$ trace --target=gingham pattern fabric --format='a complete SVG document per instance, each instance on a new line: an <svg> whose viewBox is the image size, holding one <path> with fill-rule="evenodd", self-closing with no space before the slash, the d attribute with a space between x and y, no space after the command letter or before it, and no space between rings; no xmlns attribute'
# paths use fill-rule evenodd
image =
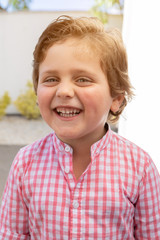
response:
<svg viewBox="0 0 160 240"><path fill-rule="evenodd" d="M107 134L99 141L92 146L91 151L91 163L77 182L74 176L72 169L72 149L67 145L61 142L54 133L35 143L20 150L15 159L12 166L6 186L3 197L0 220L0 239L7 240L89 240L130 240L134 239L145 240L160 240L160 177L157 170L149 156L137 146L122 138L110 130L108 130Z"/></svg>

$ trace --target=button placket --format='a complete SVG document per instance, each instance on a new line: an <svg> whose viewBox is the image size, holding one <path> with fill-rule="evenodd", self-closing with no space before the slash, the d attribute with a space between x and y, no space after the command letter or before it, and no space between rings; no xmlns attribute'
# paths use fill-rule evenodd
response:
<svg viewBox="0 0 160 240"><path fill-rule="evenodd" d="M62 145L59 147L60 151L64 151L64 147Z"/></svg>
<svg viewBox="0 0 160 240"><path fill-rule="evenodd" d="M71 189L74 189L75 185L74 179L72 174L70 170L70 168L71 167L67 166L64 168L64 172L65 172L68 183L69 184Z"/></svg>
<svg viewBox="0 0 160 240"><path fill-rule="evenodd" d="M71 233L71 237L72 235L71 239L77 238L78 228L77 224L79 212L79 202L77 200L73 200L71 210L71 229L70 227Z"/></svg>
<svg viewBox="0 0 160 240"><path fill-rule="evenodd" d="M79 191L77 190L76 189L74 194L75 198L78 198L79 196Z"/></svg>
<svg viewBox="0 0 160 240"><path fill-rule="evenodd" d="M74 189L72 192L72 196L71 211L71 229L70 227L71 233L71 239L75 239L73 238L79 239L83 239L84 235L82 231L82 229L78 224L80 220L82 217L82 212L81 210L83 202L82 197L82 193L83 179L79 180Z"/></svg>
<svg viewBox="0 0 160 240"><path fill-rule="evenodd" d="M79 202L76 200L74 200L73 203L73 208L75 209L79 208Z"/></svg>
<svg viewBox="0 0 160 240"><path fill-rule="evenodd" d="M70 170L69 166L66 166L64 170L67 175L70 171Z"/></svg>
<svg viewBox="0 0 160 240"><path fill-rule="evenodd" d="M69 180L73 179L73 177L71 173L68 174L68 179L71 179Z"/></svg>

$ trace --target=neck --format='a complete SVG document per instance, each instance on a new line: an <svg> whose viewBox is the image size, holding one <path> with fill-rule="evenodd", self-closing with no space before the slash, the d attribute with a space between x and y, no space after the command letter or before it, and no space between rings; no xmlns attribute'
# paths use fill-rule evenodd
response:
<svg viewBox="0 0 160 240"><path fill-rule="evenodd" d="M85 138L78 139L70 142L66 142L73 148L73 171L76 178L78 180L79 178L85 170L90 163L91 161L91 146L96 142L102 138L108 129L106 128L104 128L104 131L97 137L91 139L91 138Z"/></svg>
<svg viewBox="0 0 160 240"><path fill-rule="evenodd" d="M91 160L90 147L91 147L89 144L88 148L86 145L80 145L80 147L76 147L76 149L74 146L73 153L73 157L72 161L73 167L73 171L76 179L78 180L80 176L81 176L88 166L90 164Z"/></svg>
<svg viewBox="0 0 160 240"><path fill-rule="evenodd" d="M108 130L108 125L106 125L101 133L102 134L94 135L93 134L92 139L89 135L87 138L87 136L77 139L76 139L69 141L71 140L66 141L65 143L69 144L72 148L74 152L80 155L84 155L86 153L90 153L90 149L92 145L98 141L105 135Z"/></svg>

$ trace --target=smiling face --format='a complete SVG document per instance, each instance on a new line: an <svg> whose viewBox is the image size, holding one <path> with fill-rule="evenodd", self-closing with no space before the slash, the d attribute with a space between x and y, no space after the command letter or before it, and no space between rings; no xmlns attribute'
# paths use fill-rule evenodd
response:
<svg viewBox="0 0 160 240"><path fill-rule="evenodd" d="M83 40L79 40L71 38L62 43L56 43L48 49L44 60L39 67L39 79L37 91L38 102L42 117L55 132L59 139L68 144L73 145L81 140L93 143L100 139L105 133L104 126L110 109L115 110L116 106L119 107L119 100L111 97L107 79L101 68L99 57L94 53L91 50Z"/></svg>

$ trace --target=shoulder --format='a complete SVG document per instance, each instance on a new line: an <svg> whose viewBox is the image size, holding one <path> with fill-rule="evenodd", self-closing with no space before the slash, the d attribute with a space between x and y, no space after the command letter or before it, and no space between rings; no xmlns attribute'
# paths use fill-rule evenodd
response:
<svg viewBox="0 0 160 240"><path fill-rule="evenodd" d="M112 131L111 132L111 136L112 134L111 142L112 140L111 144L114 145L118 146L119 150L123 152L123 154L125 154L129 156L131 155L132 157L139 158L140 156L146 158L150 159L150 157L148 153L140 147L134 143L127 139Z"/></svg>
<svg viewBox="0 0 160 240"><path fill-rule="evenodd" d="M139 172L147 170L149 167L154 165L153 161L148 153L140 147L134 143L119 135L118 134L111 131L111 145L112 151L117 151L117 155L120 162L122 162L122 164L127 165L125 164L132 166L133 168L138 170Z"/></svg>
<svg viewBox="0 0 160 240"><path fill-rule="evenodd" d="M20 149L15 158L12 165L11 170L16 171L16 169L21 172L26 172L28 168L33 162L37 160L41 157L49 153L51 146L53 149L53 133L50 133L50 134L43 138L39 140L35 141L35 142Z"/></svg>
<svg viewBox="0 0 160 240"><path fill-rule="evenodd" d="M53 133L51 133L45 137L34 142L33 143L22 148L20 150L18 153L19 156L34 156L38 154L42 154L48 147L52 144L53 138Z"/></svg>
<svg viewBox="0 0 160 240"><path fill-rule="evenodd" d="M114 157L116 164L119 168L120 173L122 178L124 178L128 184L128 177L130 177L130 182L134 183L134 187L136 182L137 187L140 182L144 184L148 183L147 182L147 179L151 179L153 180L149 182L157 182L157 187L160 183L160 176L158 171L150 155L144 150L140 147L138 146L134 143L115 133L111 131L110 151L111 151L114 156Z"/></svg>

